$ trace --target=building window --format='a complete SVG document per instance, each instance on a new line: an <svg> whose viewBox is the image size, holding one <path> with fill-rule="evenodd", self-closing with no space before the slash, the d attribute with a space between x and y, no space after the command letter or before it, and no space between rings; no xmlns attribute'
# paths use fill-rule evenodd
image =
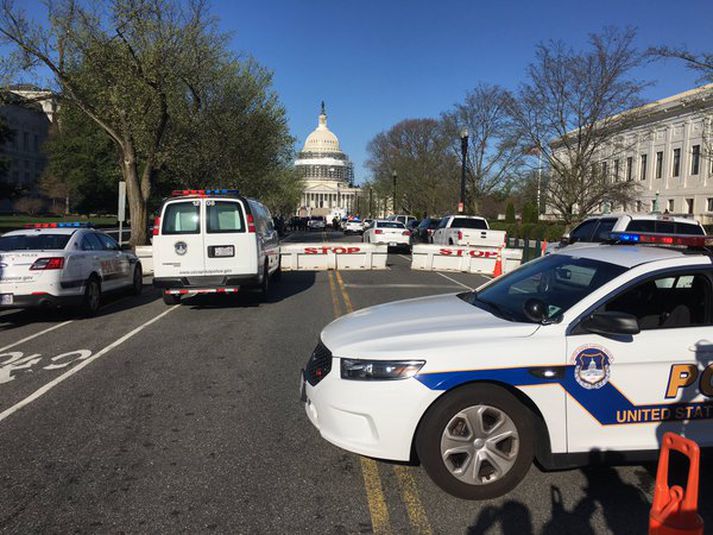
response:
<svg viewBox="0 0 713 535"><path fill-rule="evenodd" d="M619 171L620 163L619 159L618 159L614 161L614 181L618 181L619 179Z"/></svg>
<svg viewBox="0 0 713 535"><path fill-rule="evenodd" d="M673 150L672 177L678 177L680 174L680 163L681 149L677 148Z"/></svg>
<svg viewBox="0 0 713 535"><path fill-rule="evenodd" d="M637 212L641 212L642 210L642 201L637 201L636 204L636 210Z"/></svg>
<svg viewBox="0 0 713 535"><path fill-rule="evenodd" d="M647 172L647 154L642 154L640 157L640 180L646 180Z"/></svg>
<svg viewBox="0 0 713 535"><path fill-rule="evenodd" d="M692 148L691 172L691 175L699 175L700 159L700 145L694 145Z"/></svg>
<svg viewBox="0 0 713 535"><path fill-rule="evenodd" d="M602 161L601 164L601 172L604 179L607 179L608 177L608 162L606 161Z"/></svg>
<svg viewBox="0 0 713 535"><path fill-rule="evenodd" d="M662 177L663 152L659 150L656 154L656 171L655 175L657 179L661 179Z"/></svg>
<svg viewBox="0 0 713 535"><path fill-rule="evenodd" d="M713 212L713 198L707 198L707 211L709 212Z"/></svg>
<svg viewBox="0 0 713 535"><path fill-rule="evenodd" d="M694 211L694 199L686 199L685 202L685 206L687 214L692 215Z"/></svg>
<svg viewBox="0 0 713 535"><path fill-rule="evenodd" d="M38 135L35 134L33 137L33 148L36 153L39 149L39 144Z"/></svg>
<svg viewBox="0 0 713 535"><path fill-rule="evenodd" d="M632 180L633 172L633 157L627 157L626 162L626 177L627 181L631 181Z"/></svg>
<svg viewBox="0 0 713 535"><path fill-rule="evenodd" d="M674 212L675 205L674 200L675 199L669 199L667 205L667 211L670 213Z"/></svg>
<svg viewBox="0 0 713 535"><path fill-rule="evenodd" d="M29 142L29 133L27 132L23 132L23 149L24 151L28 151L30 149Z"/></svg>

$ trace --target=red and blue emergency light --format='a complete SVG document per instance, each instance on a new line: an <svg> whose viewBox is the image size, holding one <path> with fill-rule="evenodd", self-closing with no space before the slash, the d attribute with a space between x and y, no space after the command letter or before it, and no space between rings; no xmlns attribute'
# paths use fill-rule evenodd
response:
<svg viewBox="0 0 713 535"><path fill-rule="evenodd" d="M609 235L612 241L624 244L651 244L681 246L700 248L713 246L713 236L689 235L672 234L650 233L614 232Z"/></svg>
<svg viewBox="0 0 713 535"><path fill-rule="evenodd" d="M59 222L57 223L32 223L24 225L24 228L29 229L33 228L37 229L54 228L87 228L92 225L88 222Z"/></svg>
<svg viewBox="0 0 713 535"><path fill-rule="evenodd" d="M235 189L186 189L182 190L173 190L171 194L172 197L185 196L200 196L223 195L239 195L239 190Z"/></svg>

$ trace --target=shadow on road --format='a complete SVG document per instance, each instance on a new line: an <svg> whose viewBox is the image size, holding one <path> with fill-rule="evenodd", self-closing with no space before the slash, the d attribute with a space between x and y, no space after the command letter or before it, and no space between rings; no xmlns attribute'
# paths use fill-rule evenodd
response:
<svg viewBox="0 0 713 535"><path fill-rule="evenodd" d="M263 300L259 292L251 290L241 290L236 294L210 294L198 295L183 299L183 303L194 308L226 308L257 307L265 303L277 303L307 290L315 284L316 273L312 271L292 271L283 273L281 280L272 282L267 301Z"/></svg>
<svg viewBox="0 0 713 535"><path fill-rule="evenodd" d="M504 535L567 534L587 535L602 532L629 534L647 533L650 504L647 493L653 489L653 482L650 475L642 468L641 473L637 474L644 489L623 480L613 466L593 466L581 469L586 479L586 486L581 489L584 496L571 508L567 507L563 498L563 490L554 484L549 487L551 510L541 530L536 530L532 524L533 512L526 504L511 500L506 502L501 506L489 506L480 511L474 523L467 531L470 535L483 534L494 528L498 528ZM592 452L592 463L600 462L600 452ZM543 513L538 510L536 517L541 518Z"/></svg>

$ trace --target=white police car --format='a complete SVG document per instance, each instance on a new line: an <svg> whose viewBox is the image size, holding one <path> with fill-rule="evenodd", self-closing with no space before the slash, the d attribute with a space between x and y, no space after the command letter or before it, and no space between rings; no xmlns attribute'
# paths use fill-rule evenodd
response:
<svg viewBox="0 0 713 535"><path fill-rule="evenodd" d="M123 251L113 239L105 233L92 229L85 223L42 223L27 225L24 229L5 233L0 238L0 308L21 308L63 306L81 306L85 313L92 314L98 310L103 292L128 288L138 295L142 288L142 269L137 257L131 251Z"/></svg>
<svg viewBox="0 0 713 535"><path fill-rule="evenodd" d="M713 446L713 283L713 260L704 246L713 244L711 237L612 233L615 244L565 249L526 264L472 292L406 300L363 309L334 321L321 332L321 339L303 373L303 395L307 415L325 439L345 449L368 456L400 461L419 460L439 487L461 498L484 499L504 494L516 486L535 460L544 468L564 468L598 462L638 461L655 457L664 431L680 432L704 446Z"/></svg>

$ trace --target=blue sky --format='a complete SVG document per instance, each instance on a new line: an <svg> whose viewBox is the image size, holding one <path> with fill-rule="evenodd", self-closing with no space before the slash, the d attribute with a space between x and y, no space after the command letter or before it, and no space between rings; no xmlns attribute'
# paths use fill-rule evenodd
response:
<svg viewBox="0 0 713 535"><path fill-rule="evenodd" d="M237 54L250 54L274 73L274 85L287 110L291 132L297 139L297 149L316 124L321 99L326 101L330 127L339 137L342 147L355 163L357 183L368 178L366 145L373 136L405 118L436 117L464 97L466 92L480 82L495 83L514 90L524 78L525 70L534 57L534 46L541 41L561 39L576 48L585 47L588 33L600 31L605 25L633 26L638 29L637 45L642 49L659 45L684 46L693 51L713 51L713 0L676 2L657 0L539 0L350 0L210 0L213 14L219 18L221 30L232 33L231 46ZM637 78L653 82L643 95L648 101L668 96L696 86L696 75L674 60L649 63L635 72ZM43 13L39 0L17 0L35 14Z"/></svg>
<svg viewBox="0 0 713 535"><path fill-rule="evenodd" d="M411 0L307 1L266 0L250 1L213 0L213 11L221 20L221 29L234 32L232 43L235 50L250 54L274 72L274 84L288 112L291 131L300 144L316 125L320 101L326 100L330 127L339 137L342 147L355 163L357 182L369 177L364 165L368 140L404 118L435 117L461 99L467 91L481 81L515 88L523 80L525 69L533 59L534 45L542 40L561 39L578 48L585 44L588 33L600 31L606 25L638 27L638 45L642 48L663 44L687 46L692 51L713 50L713 0L690 0L685 2L608 0L586 1ZM643 95L648 100L665 97L695 86L697 76L674 61L649 64L636 73L639 78L655 82Z"/></svg>

